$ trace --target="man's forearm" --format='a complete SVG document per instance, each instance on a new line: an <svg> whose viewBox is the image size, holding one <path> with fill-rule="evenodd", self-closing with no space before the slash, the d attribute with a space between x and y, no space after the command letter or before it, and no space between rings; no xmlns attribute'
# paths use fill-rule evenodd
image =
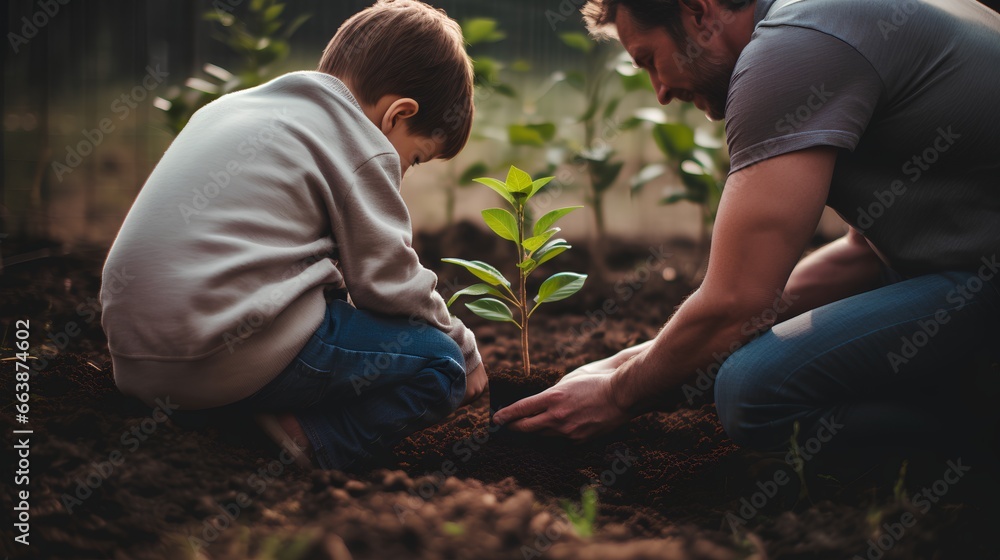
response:
<svg viewBox="0 0 1000 560"><path fill-rule="evenodd" d="M619 407L635 415L674 404L680 400L680 388L693 379L697 370L705 367L744 343L755 333L749 318L741 321L725 307L702 301L704 297L697 290L668 322L651 344L616 370L611 381L615 400Z"/></svg>
<svg viewBox="0 0 1000 560"><path fill-rule="evenodd" d="M800 261L791 274L784 290L792 304L780 313L776 323L786 320L813 309L878 287L878 281L882 267L881 261L859 234L851 233L822 247Z"/></svg>

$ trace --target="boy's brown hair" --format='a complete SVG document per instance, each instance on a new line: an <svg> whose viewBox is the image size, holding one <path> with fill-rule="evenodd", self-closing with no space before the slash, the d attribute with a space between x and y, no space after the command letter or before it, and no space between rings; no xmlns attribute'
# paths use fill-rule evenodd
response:
<svg viewBox="0 0 1000 560"><path fill-rule="evenodd" d="M472 63L466 52L461 27L443 11L416 0L380 0L372 6L349 18L338 30L324 51L318 70L346 81L363 104L373 105L385 95L393 94L413 98L420 104L419 112L408 120L410 133L429 138L441 145L441 158L449 159L457 155L469 140L473 117L473 78Z"/></svg>

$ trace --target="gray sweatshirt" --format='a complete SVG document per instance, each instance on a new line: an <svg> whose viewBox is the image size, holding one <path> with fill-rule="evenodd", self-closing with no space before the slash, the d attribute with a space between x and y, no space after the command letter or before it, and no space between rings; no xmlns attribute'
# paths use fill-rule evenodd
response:
<svg viewBox="0 0 1000 560"><path fill-rule="evenodd" d="M340 80L319 72L293 72L251 89L229 94L199 110L167 150L135 200L111 248L104 267L100 297L116 383L121 391L150 403L168 396L183 408L195 409L226 405L251 395L276 377L293 360L321 323L326 309L324 287L346 287L356 308L430 325L447 333L461 346L469 373L481 363L473 333L448 311L436 289L437 275L421 266L413 249L410 217L399 192L401 170L398 154L383 133L366 117L356 99Z"/></svg>

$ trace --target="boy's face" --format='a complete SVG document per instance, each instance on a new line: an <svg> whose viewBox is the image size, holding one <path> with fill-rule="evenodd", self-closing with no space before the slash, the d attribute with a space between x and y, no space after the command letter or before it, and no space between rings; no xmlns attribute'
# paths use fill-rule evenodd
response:
<svg viewBox="0 0 1000 560"><path fill-rule="evenodd" d="M379 120L375 121L400 156L401 171L403 175L411 166L440 157L442 147L431 138L411 133L408 120L419 112L419 105L414 99L397 96L386 96L374 107L374 113Z"/></svg>
<svg viewBox="0 0 1000 560"><path fill-rule="evenodd" d="M400 157L401 173L405 174L410 167L440 157L439 148L434 141L429 138L411 133L407 124L404 122L394 127L386 136L396 150Z"/></svg>

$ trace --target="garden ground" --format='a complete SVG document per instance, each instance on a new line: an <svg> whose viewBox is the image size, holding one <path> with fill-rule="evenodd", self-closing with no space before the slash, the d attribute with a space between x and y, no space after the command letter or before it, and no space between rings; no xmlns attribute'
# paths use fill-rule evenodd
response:
<svg viewBox="0 0 1000 560"><path fill-rule="evenodd" d="M281 453L246 420L201 431L186 431L116 390L96 302L105 247L10 264L1 275L0 316L6 324L3 359L13 357L13 320L30 318L36 355L45 346L58 354L42 359L31 383L31 550L5 538L0 552L18 558L262 558L403 559L407 558L704 559L767 558L1000 559L995 473L974 467L957 479L947 458L911 466L898 489L900 462L888 462L853 478L834 478L806 457L805 495L798 475L783 458L740 450L721 430L708 387L688 406L638 417L608 439L584 445L517 445L494 436L488 425L488 397L456 412L440 425L419 432L400 443L384 466L362 475L304 470L283 462ZM534 374L551 382L580 365L653 337L691 287L670 272L688 268L693 248L676 241L668 245L611 244L608 279L592 278L582 293L539 312L532 325ZM415 245L430 266L446 255L500 262L504 247L465 223L443 234L418 236ZM513 326L469 319L491 372L519 366L518 336ZM596 488L600 506L589 538L567 523L565 499L578 504L587 486ZM6 449L13 448L13 374L0 376ZM578 247L551 263L567 271L587 266L586 250ZM469 281L458 269L442 271L440 288L446 292ZM10 254L25 254L45 247L4 243ZM0 506L9 512L16 505L9 479ZM925 487L935 500L918 499Z"/></svg>

